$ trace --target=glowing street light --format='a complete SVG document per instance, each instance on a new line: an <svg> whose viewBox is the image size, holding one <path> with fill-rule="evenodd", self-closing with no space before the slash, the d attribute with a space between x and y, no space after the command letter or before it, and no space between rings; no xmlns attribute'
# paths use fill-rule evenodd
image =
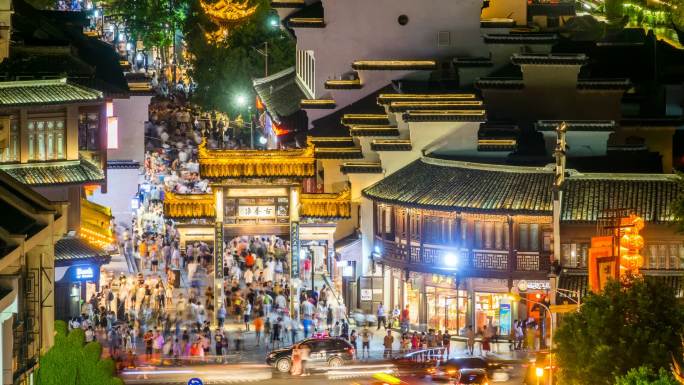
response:
<svg viewBox="0 0 684 385"><path fill-rule="evenodd" d="M261 145L265 145L267 142L267 140L264 136L260 136L259 141L259 142Z"/></svg>
<svg viewBox="0 0 684 385"><path fill-rule="evenodd" d="M458 258L455 254L451 253L447 253L444 257L443 261L444 265L450 268L456 268L458 264Z"/></svg>
<svg viewBox="0 0 684 385"><path fill-rule="evenodd" d="M275 16L270 17L269 21L269 25L274 28L277 28L279 25L279 21L278 17L274 15Z"/></svg>
<svg viewBox="0 0 684 385"><path fill-rule="evenodd" d="M539 385L540 381L544 374L544 369L541 367L536 367L535 372L537 379L537 385Z"/></svg>
<svg viewBox="0 0 684 385"><path fill-rule="evenodd" d="M246 106L247 102L247 97L243 94L239 94L241 95L237 95L235 101L238 106L238 107L242 107Z"/></svg>

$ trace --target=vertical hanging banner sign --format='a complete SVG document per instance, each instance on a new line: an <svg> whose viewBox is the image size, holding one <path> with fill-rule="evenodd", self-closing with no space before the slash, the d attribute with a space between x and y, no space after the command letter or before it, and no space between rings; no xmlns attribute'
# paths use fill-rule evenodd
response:
<svg viewBox="0 0 684 385"><path fill-rule="evenodd" d="M299 256L300 250L299 227L299 222L293 221L290 225L290 244L291 266L291 278L294 279L299 277L300 273L300 260Z"/></svg>
<svg viewBox="0 0 684 385"><path fill-rule="evenodd" d="M223 222L216 222L215 225L214 255L215 266L214 267L214 274L216 279L223 279L224 275L223 247Z"/></svg>

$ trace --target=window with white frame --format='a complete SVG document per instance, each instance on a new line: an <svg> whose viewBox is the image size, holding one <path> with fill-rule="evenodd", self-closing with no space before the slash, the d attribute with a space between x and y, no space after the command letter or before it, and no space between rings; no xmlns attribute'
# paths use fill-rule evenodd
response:
<svg viewBox="0 0 684 385"><path fill-rule="evenodd" d="M314 52L310 50L297 50L296 61L296 70L297 76L300 81L307 89L312 96L315 96L315 65Z"/></svg>
<svg viewBox="0 0 684 385"><path fill-rule="evenodd" d="M16 116L11 116L7 119L2 121L6 123L10 126L2 129L8 129L4 148L0 148L0 162L15 162L19 161L19 148L20 144L19 131L19 122Z"/></svg>
<svg viewBox="0 0 684 385"><path fill-rule="evenodd" d="M38 118L29 118L27 127L28 129L28 161L44 161L66 159L66 150L65 121L64 117Z"/></svg>

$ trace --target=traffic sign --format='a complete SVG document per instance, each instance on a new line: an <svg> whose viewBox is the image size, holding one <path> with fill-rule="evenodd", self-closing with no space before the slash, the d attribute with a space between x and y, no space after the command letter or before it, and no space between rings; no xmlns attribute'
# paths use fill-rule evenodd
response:
<svg viewBox="0 0 684 385"><path fill-rule="evenodd" d="M203 385L203 382L198 378L192 378L188 381L188 385Z"/></svg>

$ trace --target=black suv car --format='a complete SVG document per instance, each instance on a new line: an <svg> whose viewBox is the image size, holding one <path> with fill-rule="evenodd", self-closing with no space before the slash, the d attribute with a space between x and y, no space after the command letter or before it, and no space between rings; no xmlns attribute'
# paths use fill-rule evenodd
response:
<svg viewBox="0 0 684 385"><path fill-rule="evenodd" d="M344 339L338 338L314 338L304 340L288 347L271 351L267 356L266 363L283 373L289 372L292 364L292 351L295 346L307 345L310 351L307 367L318 367L322 366L335 367L340 366L354 359L354 349L352 345Z"/></svg>

